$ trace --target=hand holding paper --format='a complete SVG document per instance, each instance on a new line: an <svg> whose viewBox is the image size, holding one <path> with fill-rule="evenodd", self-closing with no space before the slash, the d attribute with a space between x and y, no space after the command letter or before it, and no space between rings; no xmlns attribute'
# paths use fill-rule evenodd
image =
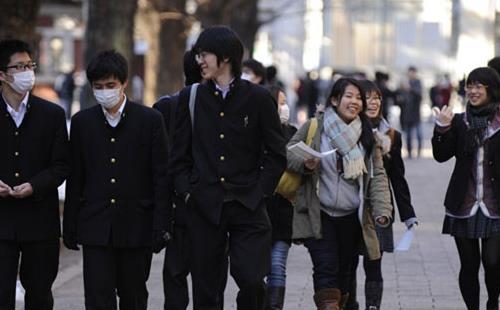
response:
<svg viewBox="0 0 500 310"><path fill-rule="evenodd" d="M316 151L310 147L302 141L288 147L289 148L287 149L295 155L303 159L307 159L316 158L320 159L331 154L334 154L336 151L336 149L327 152L323 152L321 153Z"/></svg>

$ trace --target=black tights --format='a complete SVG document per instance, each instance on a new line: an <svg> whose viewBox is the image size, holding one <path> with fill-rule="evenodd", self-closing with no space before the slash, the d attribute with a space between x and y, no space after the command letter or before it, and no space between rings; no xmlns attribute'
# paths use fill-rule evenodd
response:
<svg viewBox="0 0 500 310"><path fill-rule="evenodd" d="M487 309L498 309L498 301L500 290L500 234L489 238L481 239L481 250L479 244L479 239L472 239L457 237L455 239L460 259L461 265L459 276L459 284L462 296L466 304L468 310L479 310L479 296L480 288L478 276L481 260L485 271L485 282L488 294L488 298Z"/></svg>

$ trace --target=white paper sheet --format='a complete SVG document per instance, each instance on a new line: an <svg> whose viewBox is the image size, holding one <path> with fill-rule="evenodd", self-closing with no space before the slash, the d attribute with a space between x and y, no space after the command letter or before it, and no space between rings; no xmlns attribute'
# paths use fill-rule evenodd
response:
<svg viewBox="0 0 500 310"><path fill-rule="evenodd" d="M324 152L321 153L316 151L310 147L302 141L300 142L295 144L287 148L290 151L297 156L298 156L304 159L318 158L319 159L334 153L336 152L336 149L330 151Z"/></svg>
<svg viewBox="0 0 500 310"><path fill-rule="evenodd" d="M407 251L410 249L412 241L414 237L415 232L413 227L409 228L411 229L406 230L399 242L395 250L398 251Z"/></svg>

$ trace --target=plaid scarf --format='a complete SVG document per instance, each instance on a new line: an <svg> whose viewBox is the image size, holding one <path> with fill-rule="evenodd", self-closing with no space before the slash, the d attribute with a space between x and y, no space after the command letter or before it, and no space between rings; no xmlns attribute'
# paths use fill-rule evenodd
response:
<svg viewBox="0 0 500 310"><path fill-rule="evenodd" d="M334 149L335 147L342 157L344 170L344 179L355 179L367 172L367 171L364 161L364 151L358 144L362 131L362 124L359 116L348 124L343 121L331 107L325 110L324 125L324 131Z"/></svg>

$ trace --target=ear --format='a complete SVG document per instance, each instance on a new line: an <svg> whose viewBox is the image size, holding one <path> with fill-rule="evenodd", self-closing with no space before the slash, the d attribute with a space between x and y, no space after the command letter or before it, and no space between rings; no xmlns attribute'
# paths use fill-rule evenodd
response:
<svg viewBox="0 0 500 310"><path fill-rule="evenodd" d="M127 80L122 84L123 86L124 91L127 87L128 85L128 80Z"/></svg>
<svg viewBox="0 0 500 310"><path fill-rule="evenodd" d="M0 71L0 81L5 82L7 82L12 79L3 71Z"/></svg>
<svg viewBox="0 0 500 310"><path fill-rule="evenodd" d="M336 107L337 107L338 103L336 99L337 98L332 97L331 100L331 104Z"/></svg>

